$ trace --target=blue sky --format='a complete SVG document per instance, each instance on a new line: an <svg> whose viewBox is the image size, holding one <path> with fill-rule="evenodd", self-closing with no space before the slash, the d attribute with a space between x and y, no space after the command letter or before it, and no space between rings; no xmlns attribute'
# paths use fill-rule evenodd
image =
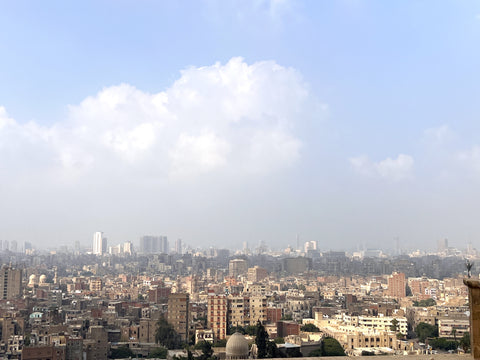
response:
<svg viewBox="0 0 480 360"><path fill-rule="evenodd" d="M103 230L113 243L136 239L145 233L164 234L193 245L217 245L265 242L280 247L293 244L297 232L303 240L318 240L322 249L383 246L399 236L405 247L433 247L438 239L446 237L459 247L478 243L480 228L477 223L480 172L479 71L480 3L473 1L412 1L396 2L349 0L338 1L234 0L224 1L84 1L79 3L18 1L0 4L0 193L2 197L0 239L47 244L82 242L89 245L93 231Z"/></svg>

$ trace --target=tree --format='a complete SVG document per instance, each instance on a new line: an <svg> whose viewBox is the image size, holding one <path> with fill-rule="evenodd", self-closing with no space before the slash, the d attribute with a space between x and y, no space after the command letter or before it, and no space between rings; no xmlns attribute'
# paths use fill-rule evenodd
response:
<svg viewBox="0 0 480 360"><path fill-rule="evenodd" d="M266 352L266 358L278 358L279 356L279 351L277 347L277 344L273 341L267 341Z"/></svg>
<svg viewBox="0 0 480 360"><path fill-rule="evenodd" d="M285 342L284 338L282 337L278 337L274 339L274 342L277 344L284 344Z"/></svg>
<svg viewBox="0 0 480 360"><path fill-rule="evenodd" d="M180 337L174 329L172 325L168 323L166 319L162 315L157 323L157 327L155 337L156 342L170 350L180 348L182 347L182 342Z"/></svg>
<svg viewBox="0 0 480 360"><path fill-rule="evenodd" d="M306 324L301 327L301 331L306 332L320 332L320 329L316 326L314 324L308 323L310 324Z"/></svg>
<svg viewBox="0 0 480 360"><path fill-rule="evenodd" d="M293 318L291 314L284 314L286 315L282 316L281 320L293 320Z"/></svg>
<svg viewBox="0 0 480 360"><path fill-rule="evenodd" d="M327 337L323 339L321 347L322 352L322 356L344 356L346 355L344 349L336 339L329 337Z"/></svg>
<svg viewBox="0 0 480 360"><path fill-rule="evenodd" d="M194 347L194 349L203 351L202 352L202 354L200 358L202 360L207 360L211 358L214 352L212 348L212 346L210 342L206 341L199 341Z"/></svg>
<svg viewBox="0 0 480 360"><path fill-rule="evenodd" d="M430 298L427 299L418 301L413 301L413 306L416 307L427 307L434 306L436 305L436 301L434 299Z"/></svg>
<svg viewBox="0 0 480 360"><path fill-rule="evenodd" d="M458 347L458 342L450 340L448 340L444 338L435 338L429 340L429 345L431 345L433 349L439 349L447 351L450 350L456 350Z"/></svg>
<svg viewBox="0 0 480 360"><path fill-rule="evenodd" d="M267 354L267 344L269 336L263 325L262 325L260 321L257 322L256 331L255 343L257 346L257 357L261 359L266 358Z"/></svg>
<svg viewBox="0 0 480 360"><path fill-rule="evenodd" d="M288 348L286 351L287 358L294 358L303 357L303 355L300 350L299 347L295 347L293 348Z"/></svg>
<svg viewBox="0 0 480 360"><path fill-rule="evenodd" d="M461 339L460 340L460 345L465 352L468 352L470 349L470 336L469 332L465 332Z"/></svg>
<svg viewBox="0 0 480 360"><path fill-rule="evenodd" d="M169 351L165 348L163 347L159 347L154 349L149 352L148 358L155 358L166 359L168 352Z"/></svg>
<svg viewBox="0 0 480 360"><path fill-rule="evenodd" d="M397 319L396 318L393 318L392 322L391 320L390 330L396 333L397 333L398 327L398 323L399 323Z"/></svg>
<svg viewBox="0 0 480 360"><path fill-rule="evenodd" d="M418 324L416 329L415 330L416 333L420 341L424 343L427 338L433 338L438 336L438 328L435 326L422 322Z"/></svg>
<svg viewBox="0 0 480 360"><path fill-rule="evenodd" d="M213 347L226 347L227 340L225 339L219 339L214 342Z"/></svg>
<svg viewBox="0 0 480 360"><path fill-rule="evenodd" d="M110 358L113 359L123 359L135 356L135 355L131 349L124 345L118 348L113 348L111 349Z"/></svg>
<svg viewBox="0 0 480 360"><path fill-rule="evenodd" d="M245 334L252 336L255 336L257 331L257 326L253 325L249 325L245 327L244 335Z"/></svg>
<svg viewBox="0 0 480 360"><path fill-rule="evenodd" d="M455 342L456 340L456 333L457 331L455 327L453 327L451 331L451 335L453 335L454 339Z"/></svg>

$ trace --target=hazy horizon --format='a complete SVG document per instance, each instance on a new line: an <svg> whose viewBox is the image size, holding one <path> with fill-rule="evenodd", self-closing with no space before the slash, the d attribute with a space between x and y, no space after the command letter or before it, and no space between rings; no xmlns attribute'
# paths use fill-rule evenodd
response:
<svg viewBox="0 0 480 360"><path fill-rule="evenodd" d="M294 247L296 234L304 241L316 240L320 249L355 249L359 243L371 248L393 248L393 239L399 237L402 248L436 248L437 241L447 237L451 246L463 248L469 243L479 248L480 222L476 219L480 205L480 124L479 117L480 3L474 1L400 2L349 0L322 2L281 0L150 2L108 1L61 2L7 2L0 13L0 135L0 240L28 242L40 248L91 242L94 231L103 231L112 244L133 241L146 234L167 235L172 244L178 237L191 246L240 248L244 240L253 245L263 241L272 248Z"/></svg>

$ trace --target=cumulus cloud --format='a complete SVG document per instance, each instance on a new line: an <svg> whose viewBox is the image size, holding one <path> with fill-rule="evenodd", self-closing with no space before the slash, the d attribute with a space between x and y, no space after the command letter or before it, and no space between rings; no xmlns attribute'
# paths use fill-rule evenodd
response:
<svg viewBox="0 0 480 360"><path fill-rule="evenodd" d="M179 77L167 90L156 93L148 93L127 84L107 87L95 95L87 97L79 104L69 106L67 118L47 128L35 122L21 124L8 116L4 108L0 108L0 161L5 164L8 156L17 160L7 166L19 168L27 166L19 155L36 158L45 171L54 169L58 174L75 178L84 175L134 171L162 177L189 177L227 169L236 174L267 173L288 167L300 157L302 142L296 130L299 121L308 117L314 103L304 82L296 70L283 67L272 61L265 61L248 64L242 58L233 58L225 64L217 63L211 66L186 68Z"/></svg>
<svg viewBox="0 0 480 360"><path fill-rule="evenodd" d="M389 158L376 162L371 161L366 155L350 158L350 163L355 170L362 174L367 176L378 177L394 181L401 181L412 177L414 160L410 155L400 154L395 159Z"/></svg>

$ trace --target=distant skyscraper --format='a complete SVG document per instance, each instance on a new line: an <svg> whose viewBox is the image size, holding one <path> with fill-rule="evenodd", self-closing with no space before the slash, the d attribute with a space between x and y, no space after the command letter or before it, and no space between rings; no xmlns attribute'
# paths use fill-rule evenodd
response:
<svg viewBox="0 0 480 360"><path fill-rule="evenodd" d="M93 254L98 255L102 255L106 253L107 251L107 238L103 236L103 232L95 232L93 238Z"/></svg>
<svg viewBox="0 0 480 360"><path fill-rule="evenodd" d="M164 253L168 254L169 250L169 245L167 236L157 236L145 235L140 238L139 251L141 253Z"/></svg>
<svg viewBox="0 0 480 360"><path fill-rule="evenodd" d="M305 242L304 248L305 252L308 252L310 250L317 250L317 242L315 241L307 241L309 242Z"/></svg>
<svg viewBox="0 0 480 360"><path fill-rule="evenodd" d="M229 275L235 277L240 276L238 275L246 274L248 270L248 265L246 260L242 259L231 259L229 263Z"/></svg>
<svg viewBox="0 0 480 360"><path fill-rule="evenodd" d="M25 241L24 244L24 248L25 252L29 252L27 251L32 250L32 244L29 242Z"/></svg>
<svg viewBox="0 0 480 360"><path fill-rule="evenodd" d="M77 239L77 241L75 241L74 246L74 251L76 255L77 253L77 256L80 252L80 243Z"/></svg>
<svg viewBox="0 0 480 360"><path fill-rule="evenodd" d="M177 239L175 243L175 252L178 254L182 254L182 241L181 239Z"/></svg>
<svg viewBox="0 0 480 360"><path fill-rule="evenodd" d="M131 255L133 251L133 247L131 242L125 242L123 245L123 252L124 254L128 254Z"/></svg>
<svg viewBox="0 0 480 360"><path fill-rule="evenodd" d="M448 239L442 239L437 242L438 251L442 252L448 249Z"/></svg>

